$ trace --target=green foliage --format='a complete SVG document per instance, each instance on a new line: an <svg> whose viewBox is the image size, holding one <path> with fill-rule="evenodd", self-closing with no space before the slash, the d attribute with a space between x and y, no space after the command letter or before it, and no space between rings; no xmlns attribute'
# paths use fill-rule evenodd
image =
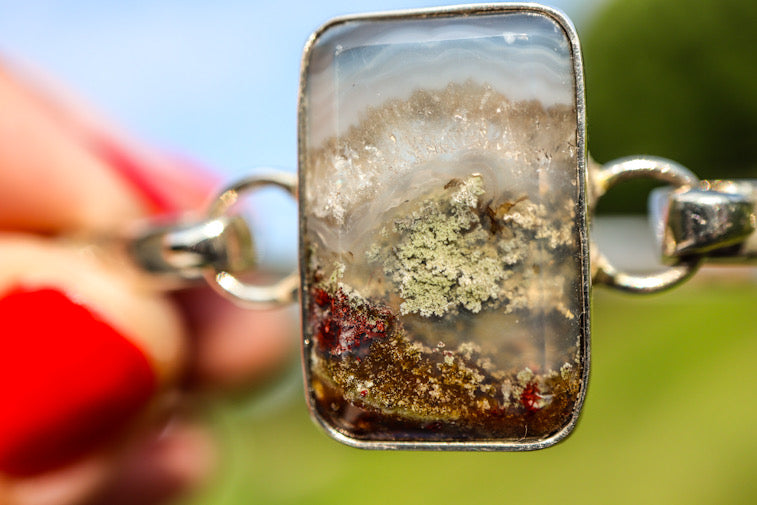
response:
<svg viewBox="0 0 757 505"><path fill-rule="evenodd" d="M589 150L600 163L631 154L653 154L673 159L688 167L702 178L757 177L757 3L753 0L634 0L611 2L597 14L582 35L586 71ZM615 210L630 210L626 206Z"/></svg>

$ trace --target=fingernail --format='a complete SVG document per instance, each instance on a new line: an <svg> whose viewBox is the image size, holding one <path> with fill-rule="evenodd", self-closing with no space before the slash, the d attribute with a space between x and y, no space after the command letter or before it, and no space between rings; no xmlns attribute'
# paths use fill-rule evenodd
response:
<svg viewBox="0 0 757 505"><path fill-rule="evenodd" d="M165 214L196 207L207 202L208 190L216 186L211 174L185 159L150 159L145 155L134 152L117 140L109 137L91 136L87 141L90 148L95 154L118 173L141 197L148 207L148 212L152 214Z"/></svg>
<svg viewBox="0 0 757 505"><path fill-rule="evenodd" d="M19 287L5 294L0 300L0 471L10 475L29 475L43 472L72 461L119 435L149 400L156 388L155 374L144 353L127 338L98 315L55 288L29 288Z"/></svg>
<svg viewBox="0 0 757 505"><path fill-rule="evenodd" d="M96 154L110 166L120 173L141 195L149 207L150 213L163 213L177 210L169 197L164 188L160 188L151 178L147 169L134 156L121 146L114 142L109 142L98 139L92 139L91 146Z"/></svg>

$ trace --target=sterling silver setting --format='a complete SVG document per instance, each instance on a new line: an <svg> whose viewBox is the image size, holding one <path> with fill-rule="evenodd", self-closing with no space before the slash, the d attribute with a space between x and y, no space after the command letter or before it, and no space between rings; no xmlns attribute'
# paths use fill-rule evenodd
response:
<svg viewBox="0 0 757 505"><path fill-rule="evenodd" d="M574 207L577 233L578 268L582 280L579 290L575 294L580 313L576 315L580 321L579 352L581 357L580 380L581 386L569 418L560 429L544 437L525 439L510 438L500 439L483 437L471 440L458 440L448 439L440 441L360 438L328 421L318 409L310 359L314 344L312 335L305 331L303 342L303 360L308 406L315 421L332 437L341 442L354 447L372 449L495 451L524 451L546 448L564 439L576 427L588 384L590 356L590 320L589 316L591 285L587 223L587 161L585 139L585 104L582 60L577 34L570 21L558 10L533 4L499 4L495 5L478 5L352 16L335 19L314 33L306 45L303 56L299 100L299 124L298 128L300 205L300 270L303 278L300 296L305 326L310 317L307 301L309 296L307 290L311 287L305 275L309 268L306 252L308 246L305 210L308 204L305 195L308 182L305 176L308 146L306 141L308 130L306 119L312 104L308 101L307 89L312 53L318 41L330 31L350 23L417 21L432 19L466 19L489 15L518 13L547 19L557 24L563 32L569 48L575 111L575 176L576 186Z"/></svg>

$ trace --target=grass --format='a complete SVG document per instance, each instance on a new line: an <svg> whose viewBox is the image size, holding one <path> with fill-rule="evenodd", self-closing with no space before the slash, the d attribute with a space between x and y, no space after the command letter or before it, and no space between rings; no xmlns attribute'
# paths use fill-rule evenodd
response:
<svg viewBox="0 0 757 505"><path fill-rule="evenodd" d="M757 289L753 284L709 284L701 281L668 293L645 298L596 290L593 310L592 377L584 412L576 432L564 442L548 450L525 454L372 452L348 448L328 439L309 419L300 390L286 395L284 401L264 409L226 408L215 413L226 461L215 482L186 505L303 504L529 503L652 503L719 504L757 502L757 435L754 430L757 413Z"/></svg>

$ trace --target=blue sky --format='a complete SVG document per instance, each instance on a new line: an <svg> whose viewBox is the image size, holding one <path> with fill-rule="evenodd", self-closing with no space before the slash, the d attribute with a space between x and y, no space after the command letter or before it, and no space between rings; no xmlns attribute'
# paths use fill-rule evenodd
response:
<svg viewBox="0 0 757 505"><path fill-rule="evenodd" d="M301 49L311 32L332 17L351 13L460 3L439 1L373 0L358 2L348 0L271 2L235 0L202 1L186 0L136 1L54 0L0 0L0 53L45 72L90 102L136 137L188 156L231 179L261 165L296 169L296 103ZM565 11L579 26L597 3L590 0L557 0L549 3ZM273 229L291 228L292 233L276 233L274 250L293 256L295 226L290 211L283 217L288 223L274 223Z"/></svg>

